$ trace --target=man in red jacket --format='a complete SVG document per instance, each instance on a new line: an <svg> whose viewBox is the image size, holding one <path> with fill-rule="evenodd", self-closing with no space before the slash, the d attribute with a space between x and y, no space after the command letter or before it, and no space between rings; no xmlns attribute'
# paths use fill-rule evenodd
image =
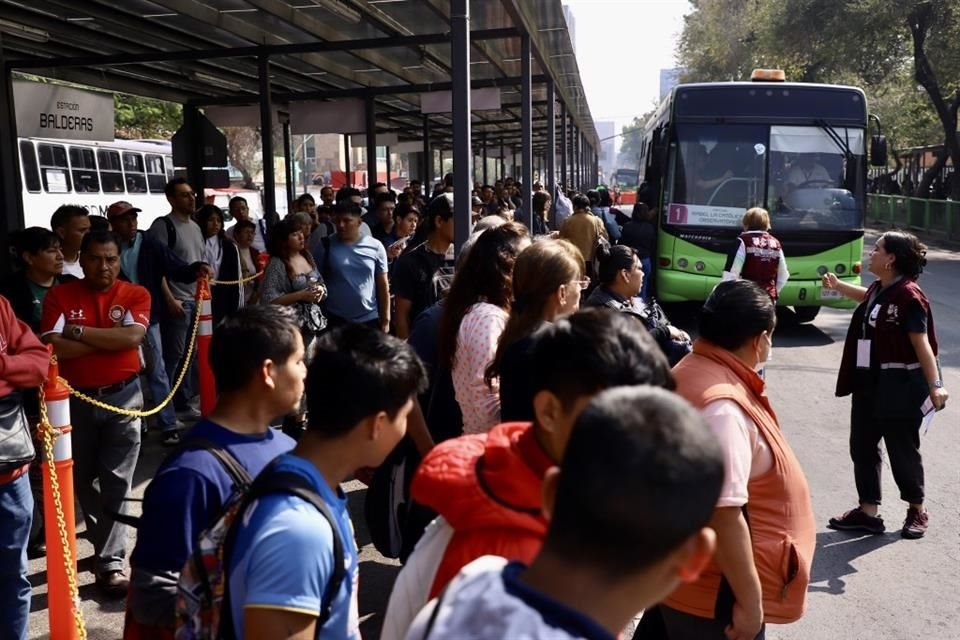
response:
<svg viewBox="0 0 960 640"><path fill-rule="evenodd" d="M27 545L33 517L33 498L27 471L34 454L29 427L22 407L21 390L40 386L46 378L49 361L48 351L26 324L17 319L7 299L0 296L0 434L0 520L3 524L0 528L0 618L10 634L3 637L27 639L31 586L27 576Z"/></svg>
<svg viewBox="0 0 960 640"><path fill-rule="evenodd" d="M542 511L542 486L547 470L561 462L576 417L595 395L609 387L646 384L674 389L669 364L642 324L623 314L603 309L580 311L547 327L538 337L532 355L535 423L502 423L486 434L464 436L440 443L424 458L412 483L412 498L440 515L430 526L398 577L392 593L383 628L383 640L403 637L412 620L429 599L435 597L462 568L483 554L529 563L540 549L548 527Z"/></svg>

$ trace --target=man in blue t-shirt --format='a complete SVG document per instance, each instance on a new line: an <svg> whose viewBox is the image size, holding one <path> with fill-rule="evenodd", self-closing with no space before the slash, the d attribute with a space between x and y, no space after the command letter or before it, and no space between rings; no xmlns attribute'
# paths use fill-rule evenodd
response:
<svg viewBox="0 0 960 640"><path fill-rule="evenodd" d="M338 326L349 322L368 325L387 332L390 324L390 290L388 278L388 264L386 250L381 242L372 237L361 234L361 214L358 206L349 201L336 204L334 219L337 233L329 241L318 244L315 250L315 260L323 275L327 288L328 296L326 304L327 315L331 325Z"/></svg>
<svg viewBox="0 0 960 640"><path fill-rule="evenodd" d="M226 317L214 331L210 349L210 360L219 394L215 409L185 436L183 446L163 463L145 493L136 546L131 556L132 574L127 609L125 637L172 637L175 621L176 582L199 534L214 523L234 489L234 481L224 465L210 451L185 449L192 442L202 438L232 456L252 479L274 458L292 449L294 440L268 426L275 417L298 410L305 380L304 346L295 315L290 307L265 305L244 307Z"/></svg>
<svg viewBox="0 0 960 640"><path fill-rule="evenodd" d="M360 640L357 598L358 556L344 491L338 486L360 468L379 466L404 435L415 395L423 389L426 375L422 364L408 344L369 327L354 324L338 328L319 339L309 370L307 397L309 422L293 453L280 456L276 470L301 474L327 504L336 522L336 534L328 521L312 504L288 494L270 495L255 502L236 522L240 525L228 567L230 606L233 625L237 638L322 638L333 640ZM328 592L336 561L344 563L346 575L334 593ZM339 536L345 557L333 557L333 535ZM318 618L329 603L330 615L318 630Z"/></svg>

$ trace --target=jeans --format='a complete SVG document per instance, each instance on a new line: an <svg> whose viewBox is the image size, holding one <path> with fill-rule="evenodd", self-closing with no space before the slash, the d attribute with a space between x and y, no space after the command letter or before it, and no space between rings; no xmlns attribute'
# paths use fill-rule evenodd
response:
<svg viewBox="0 0 960 640"><path fill-rule="evenodd" d="M27 640L31 596L31 585L27 578L27 545L33 517L33 497L28 473L0 487L0 581L0 638Z"/></svg>
<svg viewBox="0 0 960 640"><path fill-rule="evenodd" d="M183 302L184 315L177 318L166 318L160 322L160 330L162 338L162 349L168 380L171 387L175 384L178 374L182 367L188 341L191 333L196 305L195 300L187 300ZM188 369L182 384L173 399L173 403L175 411L182 411L188 409L188 404L193 395L194 386L192 382L195 366L195 356L188 364Z"/></svg>
<svg viewBox="0 0 960 640"><path fill-rule="evenodd" d="M145 375L150 392L153 405L157 405L166 398L170 390L170 383L167 372L162 348L161 329L159 323L153 323L148 328L143 343L147 364ZM176 418L172 402L157 414L157 425L161 431L165 432L177 429Z"/></svg>
<svg viewBox="0 0 960 640"><path fill-rule="evenodd" d="M140 448L140 418L126 416L95 407L71 396L70 401L74 463L75 491L85 518L88 536L94 547L96 558L95 574L124 569L128 527L113 520L111 513L126 513L126 498L131 486ZM139 410L143 405L143 396L137 380L121 390L97 399L120 408ZM95 481L99 481L99 489L93 486Z"/></svg>

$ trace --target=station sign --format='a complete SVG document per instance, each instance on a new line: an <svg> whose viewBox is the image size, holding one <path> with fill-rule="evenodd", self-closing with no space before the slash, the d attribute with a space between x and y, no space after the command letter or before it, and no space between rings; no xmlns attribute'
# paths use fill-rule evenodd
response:
<svg viewBox="0 0 960 640"><path fill-rule="evenodd" d="M111 142L115 139L113 94L85 90L53 84L18 80L13 82L14 103L18 137L55 138Z"/></svg>

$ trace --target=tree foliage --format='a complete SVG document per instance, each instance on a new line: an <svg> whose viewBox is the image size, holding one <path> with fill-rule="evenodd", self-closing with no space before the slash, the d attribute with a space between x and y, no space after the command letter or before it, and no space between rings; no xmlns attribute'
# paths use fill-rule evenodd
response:
<svg viewBox="0 0 960 640"><path fill-rule="evenodd" d="M646 123L655 112L655 107L641 116L633 118L632 122L622 128L621 133L622 139L617 162L617 167L628 168L637 168L639 165L639 157L642 145L644 129Z"/></svg>
<svg viewBox="0 0 960 640"><path fill-rule="evenodd" d="M957 112L960 107L960 2L953 0L734 0L690 0L693 10L687 17L678 47L679 63L687 69L686 81L748 80L750 69L761 67L783 68L791 81L853 84L864 88L872 111L879 116L894 148L943 143L955 166L960 167L960 143L957 139ZM960 180L954 180L953 196L960 199Z"/></svg>
<svg viewBox="0 0 960 640"><path fill-rule="evenodd" d="M140 97L127 94L114 93L114 116L116 136L125 139L145 139L149 138L169 140L182 123L182 107L178 104L154 99Z"/></svg>

